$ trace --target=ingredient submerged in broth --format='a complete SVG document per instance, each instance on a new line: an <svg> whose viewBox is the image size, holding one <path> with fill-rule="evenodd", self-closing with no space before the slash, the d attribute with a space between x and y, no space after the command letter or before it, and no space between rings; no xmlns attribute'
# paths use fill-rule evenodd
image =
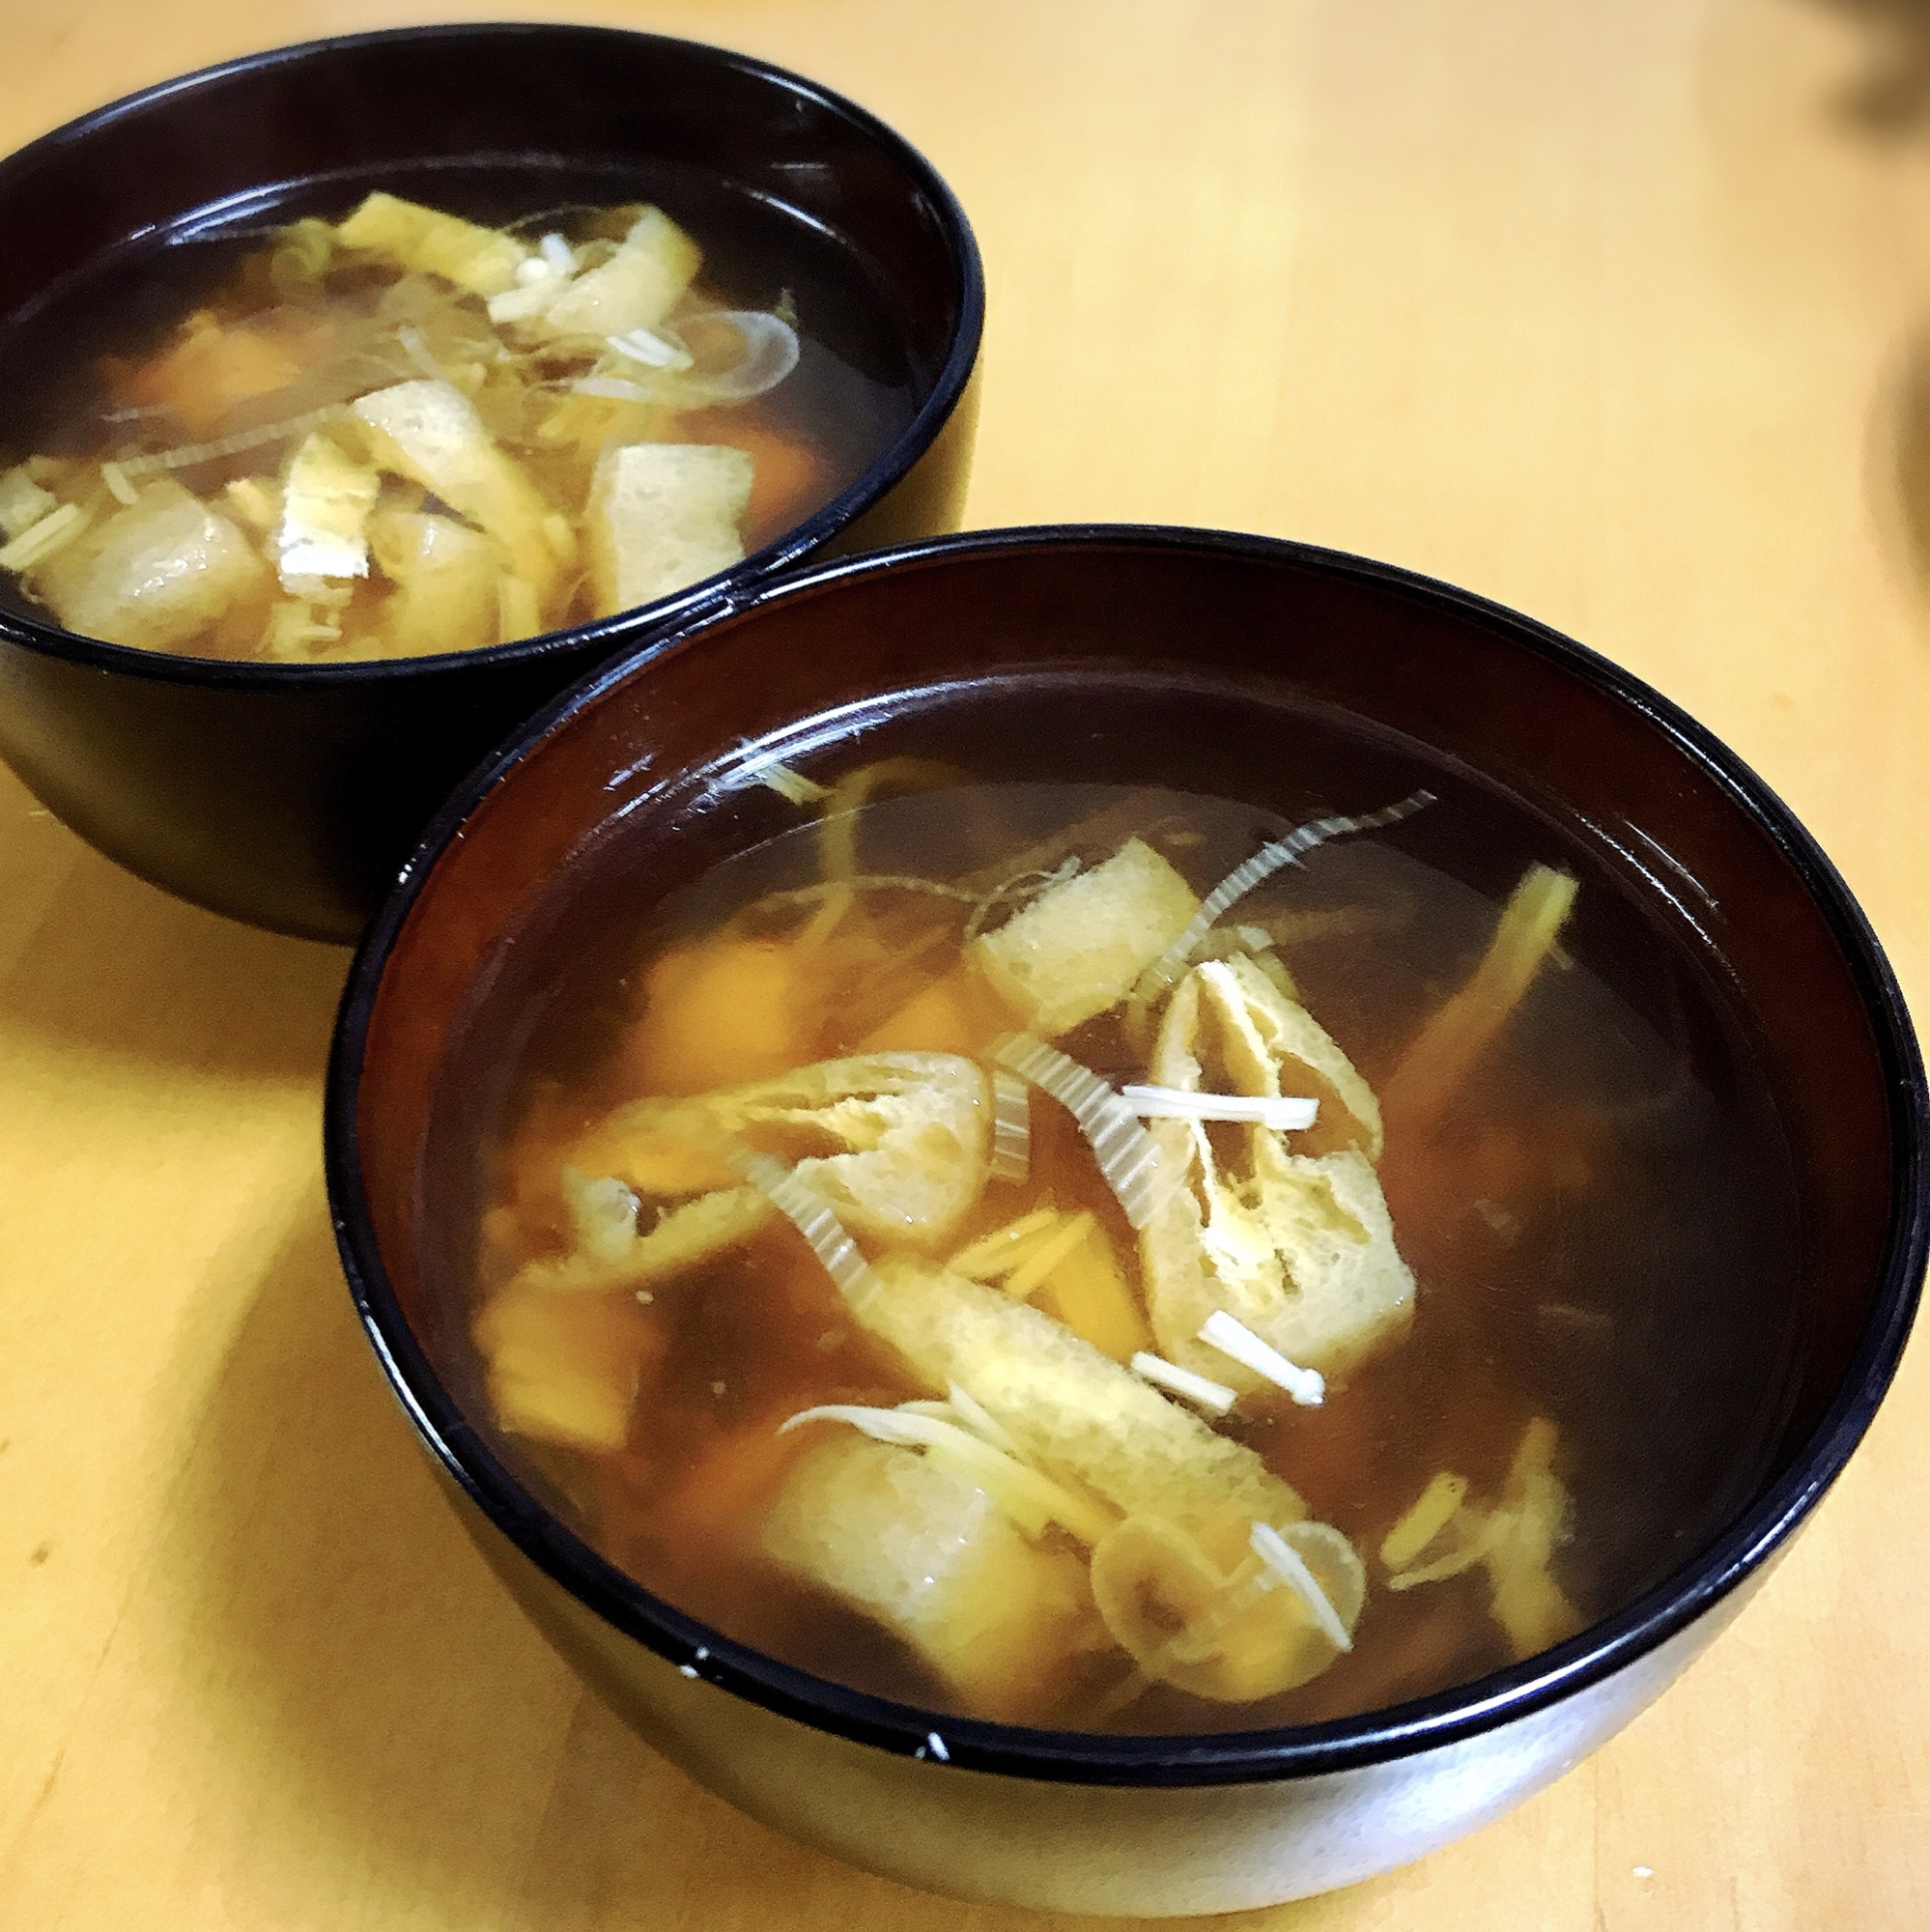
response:
<svg viewBox="0 0 1930 1932"><path fill-rule="evenodd" d="M801 353L788 314L727 308L702 291L699 246L655 206L562 212L547 233L493 228L382 192L337 224L308 217L281 230L150 356L102 360L99 432L50 439L88 445L84 454L34 454L0 469L0 567L68 630L115 643L205 656L321 663L479 649L635 608L707 578L817 509L836 490L822 453L777 427L760 402L791 375Z"/></svg>
<svg viewBox="0 0 1930 1932"><path fill-rule="evenodd" d="M1319 838L1276 840L1222 881L1188 876L1184 822L1065 834L965 876L859 871L858 844L899 805L873 793L947 781L902 760L854 773L831 793L784 770L773 788L819 816L817 883L774 885L776 847L721 868L701 916L646 960L637 1008L588 1083L536 1085L497 1160L473 1331L499 1426L529 1443L610 1558L726 1633L828 1674L978 1717L1084 1728L1208 1729L1229 1710L1261 1723L1332 1672L1347 1709L1538 1652L1580 1627L1553 1568L1571 1512L1555 1421L1505 1391L1462 1434L1468 1461L1441 1467L1424 1430L1397 1494L1358 1438L1411 1419L1364 1409L1376 1373L1412 1353L1417 1294L1378 1172L1390 1136L1417 1142L1544 968L1575 891L1565 874L1531 867L1461 997L1438 1001L1414 1048L1424 1071L1385 1087L1421 1097L1386 1122L1374 1089L1298 994L1278 914L1220 919ZM1411 1371L1436 1411L1462 1393L1439 1361ZM1326 838L1389 827L1427 801L1321 828ZM1320 1465L1354 1459L1360 1494Z"/></svg>

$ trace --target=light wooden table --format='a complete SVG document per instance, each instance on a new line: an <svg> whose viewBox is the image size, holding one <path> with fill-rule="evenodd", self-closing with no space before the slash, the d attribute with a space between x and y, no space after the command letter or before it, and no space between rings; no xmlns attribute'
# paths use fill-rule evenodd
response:
<svg viewBox="0 0 1930 1932"><path fill-rule="evenodd" d="M880 111L931 156L978 222L992 291L974 523L1115 517L1238 526L1306 538L1415 566L1511 603L1599 647L1677 697L1756 765L1816 831L1860 895L1920 1009L1930 1010L1930 9L1911 0L990 0L969 7L873 0L642 0L572 12L726 43L809 71ZM837 1866L744 1821L654 1758L587 1699L502 1598L437 1498L352 1322L329 1239L316 1151L325 1040L346 955L253 933L168 900L97 858L0 775L0 1925L12 1932L164 1927L202 1932L581 1932L622 1927L1017 1928L1027 1917L926 1898ZM1930 1925L1929 1370L1919 1345L1864 1450L1776 1577L1705 1662L1621 1739L1505 1822L1405 1873L1250 1921L1290 1932L1830 1932ZM480 10L363 0L0 3L0 147L142 83L278 39Z"/></svg>

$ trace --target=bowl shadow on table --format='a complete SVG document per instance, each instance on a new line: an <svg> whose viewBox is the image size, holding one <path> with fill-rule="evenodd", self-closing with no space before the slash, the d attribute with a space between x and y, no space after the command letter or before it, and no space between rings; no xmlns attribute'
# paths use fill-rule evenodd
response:
<svg viewBox="0 0 1930 1932"><path fill-rule="evenodd" d="M199 1832L239 1835L222 1861L253 1921L297 1928L409 1921L533 1932L607 1932L627 1926L729 1928L837 1923L841 1932L970 1932L1100 1923L963 1905L852 1872L743 1818L650 1751L575 1682L515 1609L456 1524L380 1378L347 1302L324 1204L310 1199L265 1275L224 1364L187 1473L164 1586L173 1602L179 1682L193 1688L198 1706L184 1728L211 1760L193 1771ZM1292 1932L1357 1921L1342 1899L1190 1923ZM352 1918L328 1884L366 1901Z"/></svg>
<svg viewBox="0 0 1930 1932"><path fill-rule="evenodd" d="M1825 11L1869 29L1870 44L1866 64L1834 98L1833 108L1846 123L1865 132L1884 137L1909 134L1920 128L1930 116L1930 0L1818 0Z"/></svg>
<svg viewBox="0 0 1930 1932"><path fill-rule="evenodd" d="M351 955L343 949L270 934L192 906L135 877L61 830L58 836L72 846L70 866L11 968L0 979L0 1007L10 1030L28 1030L49 1042L94 1049L139 1062L236 1078L322 1077L333 1016Z"/></svg>

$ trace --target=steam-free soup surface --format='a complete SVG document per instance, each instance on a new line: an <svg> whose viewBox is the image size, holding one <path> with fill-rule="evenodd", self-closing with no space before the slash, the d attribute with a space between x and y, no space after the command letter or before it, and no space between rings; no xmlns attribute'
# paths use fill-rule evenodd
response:
<svg viewBox="0 0 1930 1932"><path fill-rule="evenodd" d="M159 328L129 328L126 342L57 373L45 385L66 407L0 437L0 575L37 611L78 634L143 648L298 664L471 650L620 613L707 579L805 519L848 484L862 456L828 415L824 352L807 350L821 296L784 283L761 308L726 296L708 266L705 238L647 201L553 207L499 224L378 189L338 219L305 216L247 245L202 242L233 264Z"/></svg>
<svg viewBox="0 0 1930 1932"><path fill-rule="evenodd" d="M1502 904L1405 850L1420 818L1312 848L1197 929L1201 898L1288 826L1232 801L1093 785L980 784L919 760L845 761L841 790L780 776L799 822L634 922L604 912L528 1037L487 1167L485 1212L466 1318L487 1399L516 1461L611 1562L726 1634L833 1679L948 1712L1090 1730L1199 1731L1320 1719L1435 1691L1560 1642L1667 1568L1675 1539L1735 1472L1696 1466L1714 1417L1669 1410L1704 1395L1721 1346L1695 1324L1729 1290L1706 1285L1745 1217L1746 1126L1711 1094L1690 1022L1670 1038L1570 955L1575 879L1529 857ZM1079 1086L1079 1073L1161 1089L1139 1126ZM1317 1099L1311 1126L1213 1118L1280 1094Z"/></svg>

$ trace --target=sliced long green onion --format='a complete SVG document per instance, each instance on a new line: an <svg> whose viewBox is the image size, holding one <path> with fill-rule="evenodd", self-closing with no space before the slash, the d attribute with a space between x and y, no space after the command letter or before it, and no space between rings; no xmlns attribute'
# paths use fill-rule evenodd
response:
<svg viewBox="0 0 1930 1932"><path fill-rule="evenodd" d="M1188 925L1158 959L1143 973L1132 994L1133 1012L1141 1013L1173 984L1189 964L1192 952L1218 920L1233 904L1277 871L1318 846L1336 838L1391 827L1434 802L1434 793L1424 788L1391 806L1368 814L1332 816L1308 823L1264 845L1208 893Z"/></svg>
<svg viewBox="0 0 1930 1932"><path fill-rule="evenodd" d="M995 1045L990 1058L1056 1098L1070 1111L1093 1151L1101 1175L1120 1201L1131 1227L1147 1227L1160 1205L1155 1180L1160 1152L1128 1105L1111 1086L1088 1068L1032 1036L1021 1034L1006 1037Z"/></svg>

